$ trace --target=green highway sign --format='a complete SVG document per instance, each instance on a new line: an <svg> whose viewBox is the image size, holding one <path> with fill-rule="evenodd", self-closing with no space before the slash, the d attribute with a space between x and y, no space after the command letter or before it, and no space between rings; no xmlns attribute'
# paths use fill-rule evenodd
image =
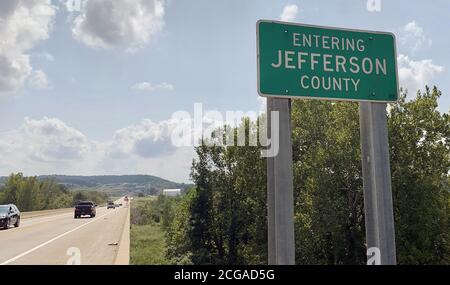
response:
<svg viewBox="0 0 450 285"><path fill-rule="evenodd" d="M257 22L258 72L258 91L261 96L268 97L321 99L354 101L393 102L398 100L398 79L395 37L392 33L343 29L261 20Z"/></svg>

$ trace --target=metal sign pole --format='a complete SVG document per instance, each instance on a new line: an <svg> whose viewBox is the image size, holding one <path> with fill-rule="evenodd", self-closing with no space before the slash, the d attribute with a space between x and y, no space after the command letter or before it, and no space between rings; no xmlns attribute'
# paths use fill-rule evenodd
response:
<svg viewBox="0 0 450 285"><path fill-rule="evenodd" d="M267 209L268 231L268 265L276 265L276 256L275 233L275 196L274 173L274 157L270 155L267 159ZM267 135L269 136L272 132L271 128L272 122L272 118L271 113L273 109L273 98L267 98Z"/></svg>
<svg viewBox="0 0 450 285"><path fill-rule="evenodd" d="M391 182L386 109L387 103L375 103L361 102L359 111L360 113L360 127L363 177L364 198L366 237L368 260L367 265L396 265L395 235Z"/></svg>
<svg viewBox="0 0 450 285"><path fill-rule="evenodd" d="M291 129L291 120L290 99L268 98L267 107L268 125L268 134L272 134L271 125L271 112L275 111L279 112L279 123L278 127L279 131L274 134L279 136L279 150L278 154L267 159L268 226L268 256L270 265L295 265L294 215L293 188L293 167L292 152Z"/></svg>

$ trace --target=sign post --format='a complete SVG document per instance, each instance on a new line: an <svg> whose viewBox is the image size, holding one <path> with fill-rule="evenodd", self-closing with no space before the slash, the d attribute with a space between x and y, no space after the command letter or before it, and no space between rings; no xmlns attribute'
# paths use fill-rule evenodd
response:
<svg viewBox="0 0 450 285"><path fill-rule="evenodd" d="M290 99L312 99L360 102L360 119L366 229L369 264L396 264L395 239L388 146L386 103L398 101L398 79L395 38L392 33L334 28L262 20L257 22L258 86L258 94L268 98L268 126L270 126L271 111L278 111L280 120L279 132L280 140L280 149L278 155L267 160L268 190L268 230L269 264L293 264L295 257L293 212L292 155L290 120Z"/></svg>
<svg viewBox="0 0 450 285"><path fill-rule="evenodd" d="M268 197L267 201L268 205L268 244L269 248L268 253L269 261L269 265L295 265L294 215L293 186L292 148L291 135L291 104L290 99L268 98L267 103L268 129L271 128L272 112L278 112L279 116L279 130L274 132L270 129L268 131L269 135L273 133L279 136L279 151L277 156L267 158L267 189Z"/></svg>
<svg viewBox="0 0 450 285"><path fill-rule="evenodd" d="M275 203L274 164L274 156L268 156L267 159L267 209L268 231L268 265L276 265L276 247L275 240L276 242L275 233ZM268 98L266 103L267 107L267 133L268 135L272 133L271 127L272 123L273 98Z"/></svg>
<svg viewBox="0 0 450 285"><path fill-rule="evenodd" d="M362 102L360 105L360 121L361 147L363 178L366 237L366 241L368 252L368 265L396 265L395 235L392 197L387 125L386 103L374 103Z"/></svg>

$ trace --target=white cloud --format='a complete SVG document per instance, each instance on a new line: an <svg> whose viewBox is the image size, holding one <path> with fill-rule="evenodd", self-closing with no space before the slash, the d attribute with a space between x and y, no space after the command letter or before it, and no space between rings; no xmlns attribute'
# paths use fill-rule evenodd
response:
<svg viewBox="0 0 450 285"><path fill-rule="evenodd" d="M0 134L0 175L6 175L12 172L22 172L28 175L51 174L93 175L112 174L151 174L178 181L184 182L188 181L189 170L195 154L193 147L177 147L172 144L171 139L172 130L184 122L173 119L155 123L147 119L137 124L118 130L111 139L99 142L90 139L80 131L55 118L45 117L41 119L33 119L25 118L23 124L16 129Z"/></svg>
<svg viewBox="0 0 450 285"><path fill-rule="evenodd" d="M141 82L132 86L132 90L136 91L145 92L164 91L174 91L175 87L171 84L164 82L160 84L154 84L147 82Z"/></svg>
<svg viewBox="0 0 450 285"><path fill-rule="evenodd" d="M22 125L17 128L7 132L0 133L0 175L7 175L12 172L22 172L28 175L55 174L82 175L128 174L151 174L176 181L187 182L192 161L195 156L194 144L202 137L202 130L205 137L210 137L209 130L213 130L224 122L219 113L215 115L213 111L205 111L200 118L200 125L197 125L187 112L181 111L174 114L171 119L155 122L145 119L138 123L115 131L111 138L103 141L94 141L80 131L57 118L25 119Z"/></svg>
<svg viewBox="0 0 450 285"><path fill-rule="evenodd" d="M3 148L0 147L0 153L2 158L7 161L13 169L44 163L56 163L64 161L75 160L81 159L89 152L90 146L86 137L80 132L75 129L68 126L59 119L45 117L40 120L36 120L25 118L24 123L18 129L3 133L0 139L0 144Z"/></svg>
<svg viewBox="0 0 450 285"><path fill-rule="evenodd" d="M187 182L192 161L195 156L195 152L192 146L181 147L175 146L172 140L173 133L181 126L191 127L191 121L180 118L173 118L158 122L154 122L149 119L144 119L139 123L116 131L111 141L104 143L105 152L97 167L108 173L115 173L119 174L130 173L146 173L159 176L176 181Z"/></svg>
<svg viewBox="0 0 450 285"><path fill-rule="evenodd" d="M32 69L30 64L28 55L22 54L5 53L0 51L0 92L6 92L15 91L21 87L26 77L30 75Z"/></svg>
<svg viewBox="0 0 450 285"><path fill-rule="evenodd" d="M50 87L50 82L46 74L41 70L37 70L32 72L28 80L31 87L35 89L46 89Z"/></svg>
<svg viewBox="0 0 450 285"><path fill-rule="evenodd" d="M52 6L50 0L36 0L32 1L22 0L1 0L0 6L0 92L12 92L22 87L26 78L31 74L32 68L28 51L32 49L37 43L48 38L49 34L56 11L56 7Z"/></svg>
<svg viewBox="0 0 450 285"><path fill-rule="evenodd" d="M292 21L296 19L298 14L299 10L298 6L294 4L290 5L286 5L283 9L283 11L281 15L280 16L280 20L285 21Z"/></svg>
<svg viewBox="0 0 450 285"><path fill-rule="evenodd" d="M45 117L40 120L34 120L26 118L24 123L20 130L20 132L26 140L25 142L30 146L34 156L45 161L52 160L78 159L83 157L90 149L89 143L85 135L79 131L67 125L59 119Z"/></svg>
<svg viewBox="0 0 450 285"><path fill-rule="evenodd" d="M138 124L116 131L111 145L109 154L114 157L121 157L131 155L135 155L146 158L155 157L166 155L175 151L175 147L171 141L171 135L173 130L178 124L177 120L162 121L156 124L147 118Z"/></svg>
<svg viewBox="0 0 450 285"><path fill-rule="evenodd" d="M409 91L414 92L425 87L425 85L429 84L437 74L442 73L445 67L434 64L432 60L430 59L415 61L403 54L399 54L398 58L399 78L401 86L408 88Z"/></svg>
<svg viewBox="0 0 450 285"><path fill-rule="evenodd" d="M122 0L118 1L104 0L89 0L85 5L83 12L74 19L72 30L73 36L83 43L91 47L109 49L109 48L122 47L130 51L133 51L142 47L148 43L157 33L161 31L164 25L164 0Z"/></svg>
<svg viewBox="0 0 450 285"><path fill-rule="evenodd" d="M399 34L399 42L401 45L401 47L413 53L424 47L430 47L432 44L432 40L427 37L422 27L418 25L416 21L413 21L408 23L400 29Z"/></svg>

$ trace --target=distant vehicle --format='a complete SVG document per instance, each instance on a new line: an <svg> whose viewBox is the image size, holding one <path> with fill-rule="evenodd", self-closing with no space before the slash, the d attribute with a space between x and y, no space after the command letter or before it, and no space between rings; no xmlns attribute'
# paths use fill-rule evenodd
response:
<svg viewBox="0 0 450 285"><path fill-rule="evenodd" d="M74 217L75 219L79 218L84 215L87 215L91 217L92 218L96 216L96 207L99 206L93 203L95 202L89 201L82 201L84 202L80 202L75 206Z"/></svg>
<svg viewBox="0 0 450 285"><path fill-rule="evenodd" d="M12 204L8 204L10 205L0 205L0 228L7 229L12 225L14 225L14 227L19 227L20 223L20 212L16 206Z"/></svg>
<svg viewBox="0 0 450 285"><path fill-rule="evenodd" d="M123 204L121 203L117 204L120 206L123 206Z"/></svg>
<svg viewBox="0 0 450 285"><path fill-rule="evenodd" d="M107 203L107 209L115 209L116 205L115 206L114 202L110 201Z"/></svg>
<svg viewBox="0 0 450 285"><path fill-rule="evenodd" d="M120 207L120 204L115 204L115 207L118 208Z"/></svg>

